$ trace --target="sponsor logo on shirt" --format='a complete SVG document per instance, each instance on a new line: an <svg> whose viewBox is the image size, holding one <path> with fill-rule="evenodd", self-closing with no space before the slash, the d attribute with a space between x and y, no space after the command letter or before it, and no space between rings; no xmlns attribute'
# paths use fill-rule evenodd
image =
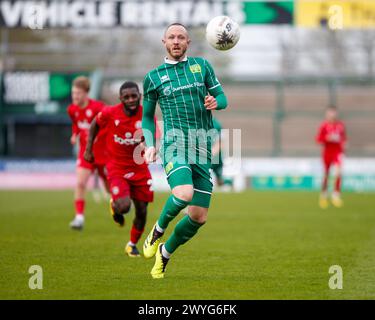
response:
<svg viewBox="0 0 375 320"><path fill-rule="evenodd" d="M88 130L90 127L90 123L86 120L82 121L78 121L77 124L78 128L84 130Z"/></svg>
<svg viewBox="0 0 375 320"><path fill-rule="evenodd" d="M142 142L142 140L141 138L137 139L133 138L131 133L129 132L128 131L125 135L125 138L119 137L119 136L115 134L114 137L114 141L119 144L122 145L134 145L138 144Z"/></svg>
<svg viewBox="0 0 375 320"><path fill-rule="evenodd" d="M205 84L200 82L193 82L195 83L188 84L183 86L175 87L176 88L169 86L163 89L164 94L168 96L169 95L172 93L174 93L183 90L190 89L194 88L201 87L205 86Z"/></svg>
<svg viewBox="0 0 375 320"><path fill-rule="evenodd" d="M196 87L200 87L204 86L204 83L199 82L195 82L192 84L190 84L174 88L173 87L173 92L176 92L181 90L194 88Z"/></svg>
<svg viewBox="0 0 375 320"><path fill-rule="evenodd" d="M171 93L171 88L172 87L168 86L164 88L163 91L164 95L169 96L172 92Z"/></svg>

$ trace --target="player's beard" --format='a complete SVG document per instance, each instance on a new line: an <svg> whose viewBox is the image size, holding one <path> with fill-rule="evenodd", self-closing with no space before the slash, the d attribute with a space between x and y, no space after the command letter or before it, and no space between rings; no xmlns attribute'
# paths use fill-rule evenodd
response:
<svg viewBox="0 0 375 320"><path fill-rule="evenodd" d="M181 59L181 58L185 56L187 50L186 46L185 48L180 46L179 48L180 50L176 54L173 50L173 46L169 47L167 47L167 50L170 56L174 58L177 61Z"/></svg>
<svg viewBox="0 0 375 320"><path fill-rule="evenodd" d="M133 109L128 106L124 105L124 109L125 109L127 114L131 116L135 115L138 111L139 109L140 101L138 101L135 108Z"/></svg>

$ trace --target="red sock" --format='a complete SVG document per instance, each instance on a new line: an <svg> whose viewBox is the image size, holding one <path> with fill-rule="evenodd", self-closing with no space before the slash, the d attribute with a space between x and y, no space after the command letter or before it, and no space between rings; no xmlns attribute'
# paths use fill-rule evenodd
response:
<svg viewBox="0 0 375 320"><path fill-rule="evenodd" d="M341 189L341 176L339 176L336 178L335 185L335 192L336 192L340 193Z"/></svg>
<svg viewBox="0 0 375 320"><path fill-rule="evenodd" d="M77 199L79 200L75 200L75 206L76 214L82 215L84 214L85 200L81 199Z"/></svg>
<svg viewBox="0 0 375 320"><path fill-rule="evenodd" d="M130 234L130 241L135 244L138 242L144 230L145 229L140 230L136 229L135 225L133 224Z"/></svg>

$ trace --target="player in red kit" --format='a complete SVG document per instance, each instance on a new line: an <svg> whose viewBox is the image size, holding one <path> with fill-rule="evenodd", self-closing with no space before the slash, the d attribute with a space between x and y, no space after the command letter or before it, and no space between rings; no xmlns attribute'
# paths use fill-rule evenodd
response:
<svg viewBox="0 0 375 320"><path fill-rule="evenodd" d="M84 152L86 147L89 129L92 121L95 117L104 107L103 103L89 98L90 82L88 78L80 76L74 80L71 93L72 97L72 104L68 106L67 112L72 121L72 130L71 143L74 145L79 139L79 148L76 165L77 181L75 189L75 210L76 214L74 219L70 224L71 229L82 230L84 223L85 193L88 181L92 173L97 170L105 185L107 184L105 174L105 164L107 160L107 156L105 142L106 134L104 130L97 138L94 145L95 163L89 163L84 158Z"/></svg>
<svg viewBox="0 0 375 320"><path fill-rule="evenodd" d="M132 200L135 207L135 216L130 234L130 239L125 248L125 252L132 257L141 256L136 246L143 232L146 221L148 203L153 201L152 178L149 170L147 164L143 162L142 156L143 146L143 136L141 127L142 115L142 107L140 104L141 95L137 84L133 82L125 82L120 89L120 99L121 103L112 107L107 107L100 112L91 124L88 142L85 153L85 159L90 162L95 161L95 153L93 153L93 142L98 134L106 127L107 133L107 146L109 157L107 164L108 178L111 193L110 210L114 221L122 227L125 223L124 214L128 213L130 209ZM136 154L140 161L137 161Z"/></svg>
<svg viewBox="0 0 375 320"><path fill-rule="evenodd" d="M342 169L342 161L346 139L346 131L343 122L338 120L338 115L335 107L331 106L326 110L326 120L320 125L318 133L316 137L316 141L323 146L322 157L324 168L324 175L321 189L320 202L319 200L320 207L324 209L328 207L328 183L330 168L334 165L335 173L335 179L334 190L331 198L333 206L340 207L343 205L341 197L341 185L342 177L341 173Z"/></svg>

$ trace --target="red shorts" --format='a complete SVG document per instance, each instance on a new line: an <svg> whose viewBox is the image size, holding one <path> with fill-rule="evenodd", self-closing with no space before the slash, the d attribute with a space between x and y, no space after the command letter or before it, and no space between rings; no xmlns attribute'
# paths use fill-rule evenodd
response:
<svg viewBox="0 0 375 320"><path fill-rule="evenodd" d="M323 162L326 170L328 170L329 169L331 165L337 165L341 166L342 162L343 154L342 152L335 152L333 153L327 152L323 154Z"/></svg>
<svg viewBox="0 0 375 320"><path fill-rule="evenodd" d="M112 197L114 201L120 198L130 197L131 199L140 201L145 202L153 202L154 193L152 187L152 177L149 170L147 166L134 166L130 167L118 166L109 163L107 166L108 172L108 179L110 186L110 190Z"/></svg>
<svg viewBox="0 0 375 320"><path fill-rule="evenodd" d="M77 168L84 168L89 170L93 173L96 169L101 178L106 179L107 179L107 171L105 165L105 164L93 162L93 163L88 162L82 157L78 157L76 163Z"/></svg>

